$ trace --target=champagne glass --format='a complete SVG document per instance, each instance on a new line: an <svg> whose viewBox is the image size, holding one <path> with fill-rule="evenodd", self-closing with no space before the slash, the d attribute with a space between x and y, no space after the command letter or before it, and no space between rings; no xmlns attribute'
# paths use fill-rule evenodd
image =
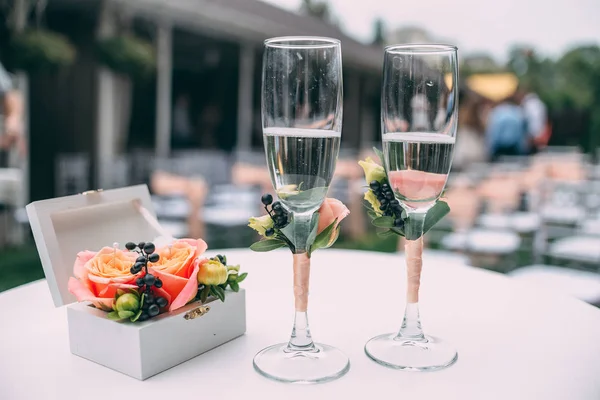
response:
<svg viewBox="0 0 600 400"><path fill-rule="evenodd" d="M365 346L365 352L374 361L392 368L422 371L445 368L457 361L457 353L454 348L441 339L425 335L421 327L418 305L423 246L422 236L426 213L436 202L444 189L451 166L457 123L457 89L458 80L457 47L445 45L398 45L385 48L382 96L382 133L384 162L390 186L395 197L406 211L410 221L405 227L406 238L405 253L407 268L407 302L402 324L399 332L381 335L371 339Z"/></svg>
<svg viewBox="0 0 600 400"><path fill-rule="evenodd" d="M342 121L342 67L340 42L335 39L311 37L283 37L270 39L265 42L262 83L262 114L264 145L271 179L281 204L289 214L290 221L283 231L292 244L295 311L294 324L289 342L272 345L262 350L254 357L254 368L265 377L284 382L303 383L322 382L338 378L349 370L349 361L347 356L334 347L313 342L308 322L307 311L310 264L309 248L314 240L316 222L315 213L324 201L335 170L340 144Z"/></svg>

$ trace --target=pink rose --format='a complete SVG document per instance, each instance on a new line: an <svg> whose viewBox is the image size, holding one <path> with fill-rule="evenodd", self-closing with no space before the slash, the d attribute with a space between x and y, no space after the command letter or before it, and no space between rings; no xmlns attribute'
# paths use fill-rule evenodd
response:
<svg viewBox="0 0 600 400"><path fill-rule="evenodd" d="M199 269L199 262L198 257L206 251L208 245L201 239L177 239L170 245L156 250L160 257L158 263L149 263L149 272L162 280L163 284L162 288L166 291L172 300L169 306L169 311L175 310L185 305L196 296L198 287L197 277Z"/></svg>
<svg viewBox="0 0 600 400"><path fill-rule="evenodd" d="M330 225L336 220L335 228L333 229L331 239L334 240L337 238L339 228L339 224L350 212L348 208L339 200L332 198L326 198L319 210L319 219L317 233L318 234L325 230Z"/></svg>
<svg viewBox="0 0 600 400"><path fill-rule="evenodd" d="M100 308L106 311L111 311L117 289L137 289L135 282L137 276L130 274L130 268L135 262L139 254L135 252L124 251L110 247L104 247L99 252L85 251L78 253L74 266L74 277L69 278L68 289L80 302L89 301L93 303L95 307ZM157 294L170 299L161 289Z"/></svg>

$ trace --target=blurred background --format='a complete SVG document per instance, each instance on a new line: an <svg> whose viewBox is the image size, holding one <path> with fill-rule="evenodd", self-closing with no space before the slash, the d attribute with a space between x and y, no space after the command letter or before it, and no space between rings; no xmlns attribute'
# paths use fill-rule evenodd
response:
<svg viewBox="0 0 600 400"><path fill-rule="evenodd" d="M384 45L402 43L451 43L460 46L460 102L458 136L451 177L444 195L453 211L425 237L431 250L463 257L469 264L537 282L600 305L600 169L597 149L600 136L600 3L593 0L559 0L555 2L506 0L492 5L464 0L454 1L451 7L440 0L400 6L393 1L255 0L0 0L0 195L0 291L44 277L23 206L30 202L102 188L107 189L147 183L160 221L174 236L204 237L211 248L246 247L258 238L246 226L249 216L260 215L260 194L273 191L263 155L260 109L262 41L270 36L307 35L335 37L342 41L344 73L344 123L342 147L330 196L343 200L352 210L336 247L387 252L402 251L402 243L395 238L380 238L365 216L362 205L365 182L356 160L372 155L372 147L380 144L380 84Z"/></svg>

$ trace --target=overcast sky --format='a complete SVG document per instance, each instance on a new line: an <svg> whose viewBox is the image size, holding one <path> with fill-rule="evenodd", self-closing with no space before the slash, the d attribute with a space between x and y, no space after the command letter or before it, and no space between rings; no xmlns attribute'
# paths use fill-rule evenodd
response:
<svg viewBox="0 0 600 400"><path fill-rule="evenodd" d="M498 1L472 0L422 0L418 1L382 0L328 0L346 33L360 40L372 39L373 21L382 16L389 30L399 26L421 26L436 36L452 41L464 52L484 51L489 53L499 60L505 59L510 46L515 43L524 43L533 45L546 55L558 55L571 46L582 43L600 43L600 0L502 0ZM262 0L293 10L299 7L301 0Z"/></svg>

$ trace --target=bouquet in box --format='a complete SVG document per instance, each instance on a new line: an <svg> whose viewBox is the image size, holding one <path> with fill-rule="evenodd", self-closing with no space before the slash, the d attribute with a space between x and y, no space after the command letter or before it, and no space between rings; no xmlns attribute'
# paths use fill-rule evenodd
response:
<svg viewBox="0 0 600 400"><path fill-rule="evenodd" d="M239 274L239 266L227 265L227 257L220 255L210 259L201 257L208 245L201 239L175 239L158 248L152 242L140 243L128 242L122 251L116 242L112 247L105 247L99 251L82 251L78 255L74 265L74 276L69 279L68 289L80 302L89 301L96 307L107 312L108 318L115 320L145 321L162 313L176 310L193 301L200 300L203 304L210 295L224 301L227 287L236 293L239 289L239 284L246 278L247 273Z"/></svg>

